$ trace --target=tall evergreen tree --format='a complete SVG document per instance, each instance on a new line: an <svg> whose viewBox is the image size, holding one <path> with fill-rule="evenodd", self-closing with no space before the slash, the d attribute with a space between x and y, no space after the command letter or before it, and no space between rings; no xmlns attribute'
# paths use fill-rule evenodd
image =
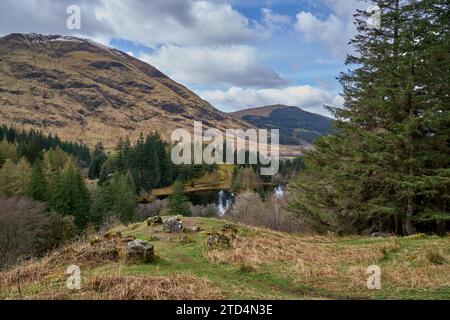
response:
<svg viewBox="0 0 450 320"><path fill-rule="evenodd" d="M136 216L136 195L134 191L134 183L130 174L124 175L120 173L116 173L113 178L102 186L97 201L93 210L93 216L98 218L97 224L109 216L114 216L120 219L124 223L132 222Z"/></svg>
<svg viewBox="0 0 450 320"><path fill-rule="evenodd" d="M90 163L88 175L90 179L96 179L100 177L101 171L103 165L106 161L108 159L103 146L102 143L98 143L95 148L92 154L91 159L91 163Z"/></svg>
<svg viewBox="0 0 450 320"><path fill-rule="evenodd" d="M33 166L31 178L30 182L27 189L27 196L36 201L41 201L43 202L47 200L46 195L47 197L47 187L45 179L43 172L43 167L41 162L37 161Z"/></svg>
<svg viewBox="0 0 450 320"><path fill-rule="evenodd" d="M332 136L321 139L315 144L315 150L306 156L306 169L292 185L293 200L290 207L293 211L309 219L320 229L331 229L344 232L370 230L388 230L403 234L413 234L417 228L431 229L429 222L436 222L442 231L444 222L449 219L450 156L449 129L450 115L448 94L449 58L448 18L449 2L444 0L381 0L372 2L380 7L382 12L381 29L371 28L367 23L368 13L361 11L356 15L357 36L351 42L355 48L355 53L347 58L347 64L354 67L339 77L344 89L344 108L330 108L336 118L337 132Z"/></svg>
<svg viewBox="0 0 450 320"><path fill-rule="evenodd" d="M87 225L90 206L90 193L81 174L78 169L73 163L69 162L58 176L55 185L51 188L49 205L52 210L65 216L68 215L72 215L75 217L75 221L78 227L82 228Z"/></svg>

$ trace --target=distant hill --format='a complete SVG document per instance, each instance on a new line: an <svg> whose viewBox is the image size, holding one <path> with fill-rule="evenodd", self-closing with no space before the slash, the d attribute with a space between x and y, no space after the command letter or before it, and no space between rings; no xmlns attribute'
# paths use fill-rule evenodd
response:
<svg viewBox="0 0 450 320"><path fill-rule="evenodd" d="M177 128L185 128L192 131L194 120L202 121L205 128L247 128L252 126L235 119L215 108L184 86L177 83L152 66L122 52L85 39L54 35L28 34L11 34L0 38L0 124L12 125L22 128L32 128L55 134L65 140L81 142L91 146L101 141L108 148L114 147L120 138L129 137L132 141L138 140L140 133L148 134L157 130L165 139L169 139L172 131Z"/></svg>
<svg viewBox="0 0 450 320"><path fill-rule="evenodd" d="M320 115L305 111L298 107L281 105L272 105L263 107L248 109L232 113L230 114L237 118L248 122L260 128L275 129L280 129L280 143L287 145L308 145L313 143L320 136L328 134L332 127L333 119Z"/></svg>

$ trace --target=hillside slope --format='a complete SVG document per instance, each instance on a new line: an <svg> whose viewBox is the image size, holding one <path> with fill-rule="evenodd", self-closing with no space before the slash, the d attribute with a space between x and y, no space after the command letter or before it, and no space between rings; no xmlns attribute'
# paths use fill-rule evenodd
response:
<svg viewBox="0 0 450 320"><path fill-rule="evenodd" d="M21 127L39 129L45 132L57 133L62 139L85 143L91 146L100 141L107 147L113 147L121 137L128 137L135 141L141 133L147 134L154 131L160 132L165 139L169 138L172 131L177 128L186 128L192 130L194 120L203 121L205 127L230 128L249 127L250 125L232 118L216 109L185 87L173 81L155 68L124 53L84 39L52 35L26 34L11 34L0 39L0 123Z"/></svg>
<svg viewBox="0 0 450 320"><path fill-rule="evenodd" d="M352 299L356 298L379 299L450 299L450 238L429 237L422 235L405 238L377 238L293 235L239 225L230 225L224 220L201 218L184 218L183 222L187 227L197 225L204 231L197 233L165 233L160 226L149 226L143 223L120 227L109 233L110 239L80 242L57 251L41 259L23 264L9 271L0 272L0 299L234 299ZM130 236L151 241L155 248L156 261L149 264L129 264L125 262L125 238ZM80 291L69 291L66 287L66 270L71 264L81 267L82 287ZM382 290L368 290L366 269L373 264L380 266L382 273ZM231 247L216 248L207 246L208 236L218 233L232 238ZM110 238L118 231L122 231L118 238Z"/></svg>
<svg viewBox="0 0 450 320"><path fill-rule="evenodd" d="M329 133L331 129L333 120L324 116L308 112L296 107L281 105L268 106L243 110L236 112L230 114L234 117L248 122L260 128L275 129L280 129L280 143L287 145L305 145L312 144L314 140L321 136Z"/></svg>

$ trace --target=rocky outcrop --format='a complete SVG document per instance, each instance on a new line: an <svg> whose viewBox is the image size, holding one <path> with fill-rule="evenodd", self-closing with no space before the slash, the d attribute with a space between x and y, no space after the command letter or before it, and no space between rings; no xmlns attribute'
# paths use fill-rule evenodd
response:
<svg viewBox="0 0 450 320"><path fill-rule="evenodd" d="M153 261L154 257L154 246L150 242L141 240L133 240L127 244L127 261L133 263L149 263Z"/></svg>
<svg viewBox="0 0 450 320"><path fill-rule="evenodd" d="M151 217L147 219L147 226L150 226L163 224L163 221L161 217L159 216L153 216L155 217Z"/></svg>
<svg viewBox="0 0 450 320"><path fill-rule="evenodd" d="M230 235L223 233L212 233L208 235L206 242L206 244L207 248L212 249L225 248L229 248L232 246L232 242L235 238L235 236L234 235Z"/></svg>
<svg viewBox="0 0 450 320"><path fill-rule="evenodd" d="M183 232L185 228L180 218L169 218L164 222L163 227L163 231L170 233L172 233Z"/></svg>

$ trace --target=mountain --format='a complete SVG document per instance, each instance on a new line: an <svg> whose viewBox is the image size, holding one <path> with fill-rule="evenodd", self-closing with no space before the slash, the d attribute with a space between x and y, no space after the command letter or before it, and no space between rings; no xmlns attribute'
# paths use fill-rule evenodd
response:
<svg viewBox="0 0 450 320"><path fill-rule="evenodd" d="M330 132L333 122L331 118L308 112L294 106L276 105L243 110L229 114L238 119L243 120L252 124L259 128L276 129L280 129L280 143L287 145L309 145L313 143L315 139Z"/></svg>
<svg viewBox="0 0 450 320"><path fill-rule="evenodd" d="M166 139L170 139L171 132L178 128L185 128L193 131L193 120L203 121L204 127L224 128L248 128L250 125L221 112L182 85L175 82L154 67L117 50L109 48L86 39L53 35L27 34L10 34L0 39L0 124L13 125L17 127L32 128L56 134L62 139L85 143L91 146L100 141L108 148L114 147L121 137L128 137L133 141L137 139L141 133L146 134L157 130Z"/></svg>

